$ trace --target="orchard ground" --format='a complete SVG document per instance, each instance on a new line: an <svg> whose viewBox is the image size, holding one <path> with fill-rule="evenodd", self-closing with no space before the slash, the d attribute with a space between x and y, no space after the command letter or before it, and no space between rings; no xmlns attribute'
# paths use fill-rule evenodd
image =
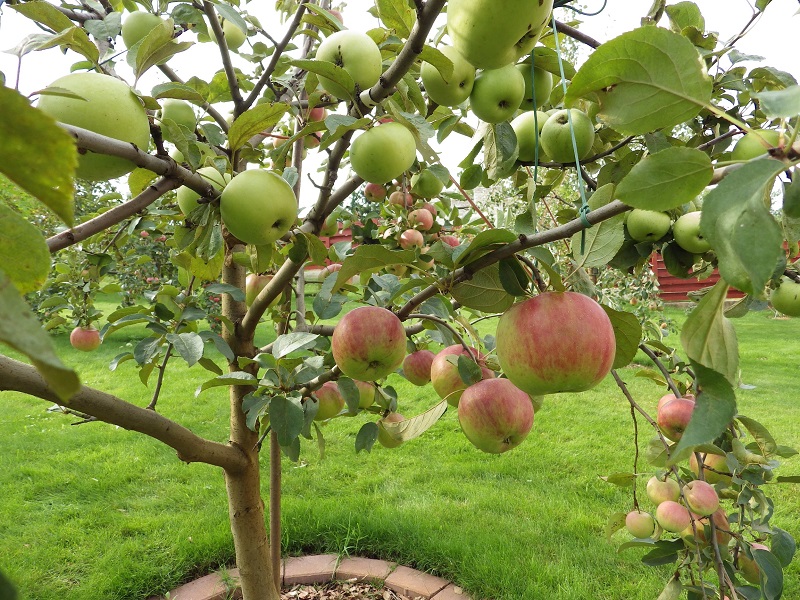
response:
<svg viewBox="0 0 800 600"><path fill-rule="evenodd" d="M367 416L337 418L324 427L326 457L321 459L315 443L304 440L300 464L284 459L283 554L326 552L390 559L452 579L476 598L582 600L652 599L659 595L671 566L654 569L639 563L640 550L615 551L627 536L620 532L607 544L603 531L608 514L631 509L631 490L608 485L598 475L631 471L633 429L628 405L609 376L595 391L547 397L527 441L506 455L486 455L474 449L461 432L453 409L422 437L392 451L377 447L370 454L354 452L354 437ZM183 581L234 562L224 485L219 470L202 464L182 465L172 450L145 437L102 423L71 426L76 418L47 411L41 401L5 392L9 396L0 429L4 451L0 456L2 570L17 584L23 599L133 599L164 592ZM735 321L740 343L743 383L756 387L736 392L741 412L759 415L779 443L800 448L800 408L793 391L800 348L800 319L776 319L766 310ZM167 377L159 411L223 443L229 405L224 391L208 390L195 399L194 391L207 375L177 364ZM144 406L151 392L134 377L118 377L107 366L137 335L133 328L113 333L94 355L72 351L65 334L54 338L60 355L79 371L85 384L99 387ZM800 532L800 498L791 485L774 485L770 491L778 511L772 522L797 537ZM388 380L399 392L399 410L410 417L436 403L432 387L417 388L394 374ZM620 372L643 407L653 409L663 391L650 380L636 376L648 359ZM800 598L800 566L794 561L785 574L784 598ZM642 508L652 510L642 491L652 470L640 459ZM784 462L778 475L798 475L800 457ZM651 434L640 418L640 446L643 451ZM684 311L669 308L666 315L682 323ZM493 332L492 322L482 322L482 333ZM101 302L101 308L111 311L111 302ZM130 362L118 368L133 373Z"/></svg>

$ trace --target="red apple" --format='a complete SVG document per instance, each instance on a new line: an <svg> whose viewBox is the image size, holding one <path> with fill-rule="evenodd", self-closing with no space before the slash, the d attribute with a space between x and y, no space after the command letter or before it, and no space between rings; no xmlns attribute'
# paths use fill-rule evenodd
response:
<svg viewBox="0 0 800 600"><path fill-rule="evenodd" d="M458 405L458 417L462 430L469 441L479 449L485 452L497 454L505 452L517 446L526 438L532 427L534 419L534 410L530 397L507 379L486 379L469 386L464 390Z"/></svg>
<svg viewBox="0 0 800 600"><path fill-rule="evenodd" d="M501 316L496 330L496 350L500 364L507 377L518 387L531 395L584 391L594 387L609 373L615 357L616 343L611 321L602 307L589 297L575 292L545 292L514 305Z"/></svg>
<svg viewBox="0 0 800 600"><path fill-rule="evenodd" d="M654 535L656 528L656 523L651 513L635 510L627 513L625 522L627 531L637 538L648 538Z"/></svg>
<svg viewBox="0 0 800 600"><path fill-rule="evenodd" d="M355 384L359 391L359 408L366 409L374 403L376 391L375 385L369 382L354 380Z"/></svg>
<svg viewBox="0 0 800 600"><path fill-rule="evenodd" d="M406 378L413 384L419 386L423 386L431 381L431 369L435 354L429 350L418 350L406 356L403 362L403 371Z"/></svg>
<svg viewBox="0 0 800 600"><path fill-rule="evenodd" d="M677 501L680 496L680 487L677 481L670 479L662 480L654 476L647 482L646 491L648 497L654 504L659 505L666 501Z"/></svg>
<svg viewBox="0 0 800 600"><path fill-rule="evenodd" d="M331 263L322 269L320 273L319 280L320 282L324 281L327 277L333 273L338 272L342 267L342 263Z"/></svg>
<svg viewBox="0 0 800 600"><path fill-rule="evenodd" d="M756 561L748 556L742 548L738 556L738 565L742 576L750 583L758 586L760 582L760 570ZM759 543L750 543L750 550L764 550L769 551L769 549L766 545Z"/></svg>
<svg viewBox="0 0 800 600"><path fill-rule="evenodd" d="M331 343L334 360L344 374L354 379L366 381L374 381L386 377L400 366L406 354L406 335L401 321L392 311L376 306L361 306L344 315L334 329Z"/></svg>
<svg viewBox="0 0 800 600"><path fill-rule="evenodd" d="M422 208L430 212L434 218L437 214L437 210L435 206L431 203L429 202L425 202L422 206Z"/></svg>
<svg viewBox="0 0 800 600"><path fill-rule="evenodd" d="M669 439L673 441L679 441L690 421L695 406L695 402L688 398L676 398L663 404L657 413L657 420L659 427L664 435Z"/></svg>
<svg viewBox="0 0 800 600"><path fill-rule="evenodd" d="M424 244L424 237L420 231L413 229L408 229L401 234L398 242L401 248L408 249L414 246L421 248Z"/></svg>
<svg viewBox="0 0 800 600"><path fill-rule="evenodd" d="M661 409L661 408L665 403L678 398L678 397L671 393L668 393L660 398L657 405L657 411ZM694 401L695 401L695 395L688 393L681 397ZM666 328L666 323L662 324L662 328Z"/></svg>
<svg viewBox="0 0 800 600"><path fill-rule="evenodd" d="M101 342L99 331L91 325L87 327L77 327L72 330L69 337L71 345L78 350L86 352L94 351L100 346Z"/></svg>
<svg viewBox="0 0 800 600"><path fill-rule="evenodd" d="M659 504L656 511L656 519L661 527L666 531L676 533L681 532L691 525L691 516L687 508L674 501L668 500Z"/></svg>
<svg viewBox="0 0 800 600"><path fill-rule="evenodd" d="M456 236L450 235L444 235L439 238L441 242L448 245L452 247L456 247L461 244Z"/></svg>
<svg viewBox="0 0 800 600"><path fill-rule="evenodd" d="M688 483L684 486L684 497L689 508L694 512L702 516L708 516L715 512L719 507L720 502L719 497L714 487L702 480L695 480Z"/></svg>
<svg viewBox="0 0 800 600"><path fill-rule="evenodd" d="M459 374L457 365L447 360L448 356L457 356L461 355L471 357L462 345L453 345L443 349L434 357L431 367L431 381L436 392L442 399L446 399L451 406L458 406L463 391L467 386ZM483 357L476 349L471 349L473 354L477 359L482 372L482 379L490 379L495 377L495 373L485 367Z"/></svg>
<svg viewBox="0 0 800 600"><path fill-rule="evenodd" d="M377 422L379 430L377 441L383 446L387 448L395 448L401 445L404 441L398 440L391 436L383 426L383 422L394 423L405 421L404 416L399 413L394 412L389 414Z"/></svg>
<svg viewBox="0 0 800 600"><path fill-rule="evenodd" d="M413 206L414 200L410 193L404 193L401 191L394 191L389 196L389 200L390 204L401 206L408 208Z"/></svg>
<svg viewBox="0 0 800 600"><path fill-rule="evenodd" d="M339 21L343 26L343 17L341 12L337 10L333 9L332 9L328 11L328 12L339 20Z"/></svg>
<svg viewBox="0 0 800 600"><path fill-rule="evenodd" d="M387 195L387 190L383 185L374 183L367 183L364 191L366 199L370 201L377 202L383 201Z"/></svg>
<svg viewBox="0 0 800 600"><path fill-rule="evenodd" d="M718 545L722 548L726 547L732 538L730 531L730 524L724 511L720 508L709 517L703 517L697 514L692 515L694 522L694 530L692 528L691 523L684 530L680 532L682 538L691 545L697 545L703 547L708 545L710 537L710 521L712 520L717 530L716 537ZM694 533L696 529L696 537Z"/></svg>
<svg viewBox="0 0 800 600"><path fill-rule="evenodd" d="M314 418L315 421L323 421L335 417L341 412L345 405L345 401L340 391L336 382L328 381L323 384L315 393L317 399L319 404L318 410Z"/></svg>
<svg viewBox="0 0 800 600"><path fill-rule="evenodd" d="M323 107L314 107L308 111L306 119L309 122L317 122L322 121L326 118L327 110Z"/></svg>
<svg viewBox="0 0 800 600"><path fill-rule="evenodd" d="M140 231L140 237L145 238L149 237L149 232L145 230L141 230L143 231Z"/></svg>
<svg viewBox="0 0 800 600"><path fill-rule="evenodd" d="M428 231L433 227L434 221L433 214L429 211L423 208L424 209L417 209L408 213L408 221L411 226L424 231Z"/></svg>
<svg viewBox="0 0 800 600"><path fill-rule="evenodd" d="M721 483L726 485L731 483L731 476L727 464L726 457L714 454L707 454L701 453L701 457L704 465L704 479L711 484ZM695 453L692 453L689 460L690 468L694 475L699 477L699 467Z"/></svg>

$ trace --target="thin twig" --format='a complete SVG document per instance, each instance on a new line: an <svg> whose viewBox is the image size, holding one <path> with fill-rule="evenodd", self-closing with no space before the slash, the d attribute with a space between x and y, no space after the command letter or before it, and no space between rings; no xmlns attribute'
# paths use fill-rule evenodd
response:
<svg viewBox="0 0 800 600"><path fill-rule="evenodd" d="M681 394L665 365L661 362L655 352L648 348L643 342L639 347L656 365L664 376L668 386L674 395L679 398Z"/></svg>

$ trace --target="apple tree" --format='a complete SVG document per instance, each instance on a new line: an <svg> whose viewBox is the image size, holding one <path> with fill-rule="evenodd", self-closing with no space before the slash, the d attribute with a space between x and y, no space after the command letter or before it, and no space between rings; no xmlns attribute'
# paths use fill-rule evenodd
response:
<svg viewBox="0 0 800 600"><path fill-rule="evenodd" d="M506 452L524 441L543 395L586 392L607 376L615 378L640 434L653 438L632 472L607 475L608 482L632 489L632 509L610 516L608 534L627 527L646 564L676 564L661 598L779 598L796 542L774 523L764 484L796 480L774 474L780 458L792 455L755 419L737 412L738 350L732 319L767 304L789 315L800 315L800 272L793 260L800 234L797 133L800 89L791 75L768 66L749 67L733 41L720 41L694 3L655 1L636 29L602 43L552 16L567 0L377 0L369 5L374 27L347 27L328 1L280 0L275 14L261 19L259 7L221 0L176 1L90 0L81 4L43 0L6 3L41 30L18 40L16 56L60 50L73 60L70 70L30 95L22 95L7 72L0 88L0 171L57 215L64 227L46 237L20 213L0 205L0 339L29 361L0 355L0 388L56 402L73 414L140 432L173 448L181 461L217 465L225 475L232 535L244 599L278 599L280 452L297 460L303 440L323 436L317 422L365 411L376 417L357 433L355 451L400 444L420 435L452 405L469 440L481 451ZM87 351L119 328L144 324L142 339L113 362L134 361L142 383L156 382L146 408L81 383L77 373L63 365L22 295L41 289L59 252L81 247L86 300L116 279L117 250L132 237L161 239L174 270L119 310L75 323L75 347ZM700 298L672 348L657 327L644 329L635 315L600 304L610 271L639 273L653 252L660 252L671 274L689 279L717 267L723 279ZM222 386L229 392L230 426L226 445L204 438L158 413L161 385L176 359L209 373L197 401L212 397L206 390ZM75 219L74 180L110 181L130 195L89 219ZM410 381L432 387L442 400L420 416L400 416L402 401L384 379L400 367ZM640 351L650 358L660 406L650 413L630 392L620 372ZM525 200L500 223L493 223L471 197L500 182ZM309 306L305 298L305 270L316 265L327 276ZM270 536L260 489L263 462L271 475ZM350 224L354 239L327 247L319 238L336 230ZM480 337L472 321L500 315L495 336ZM446 167L442 147L456 138L459 167ZM275 330L275 340L259 347L255 341L258 328ZM657 507L652 515L639 506L639 487ZM733 306L725 304L731 286L747 295ZM586 60L568 60L567 38ZM770 10L769 0L758 0L756 13ZM780 187L780 203L770 202L774 186ZM346 300L362 305L343 315ZM301 212L297 198L314 198Z"/></svg>

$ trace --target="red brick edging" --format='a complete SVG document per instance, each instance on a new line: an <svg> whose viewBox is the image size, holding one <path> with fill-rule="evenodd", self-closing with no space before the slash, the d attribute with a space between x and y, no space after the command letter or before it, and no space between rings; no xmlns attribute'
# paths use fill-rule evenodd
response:
<svg viewBox="0 0 800 600"><path fill-rule="evenodd" d="M281 573L284 586L324 583L335 580L350 581L373 581L403 595L428 600L470 600L469 596L456 586L444 579L387 561L364 558L345 558L340 561L338 555L327 554L298 557L291 557L283 560ZM219 573L214 573L181 586L170 592L169 600L225 600L229 591ZM238 581L238 568L227 571L229 580ZM147 600L165 600L161 595Z"/></svg>

